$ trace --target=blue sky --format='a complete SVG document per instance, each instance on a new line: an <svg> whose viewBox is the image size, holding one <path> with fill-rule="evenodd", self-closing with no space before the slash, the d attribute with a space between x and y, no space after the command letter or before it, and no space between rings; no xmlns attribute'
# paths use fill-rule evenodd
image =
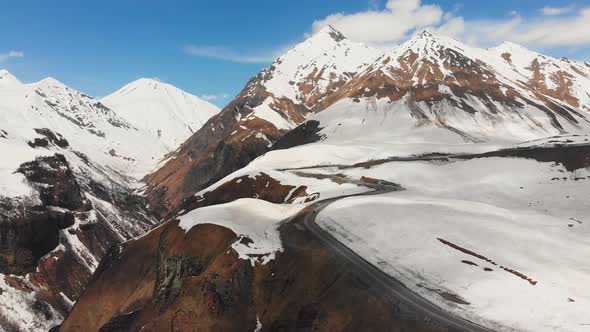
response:
<svg viewBox="0 0 590 332"><path fill-rule="evenodd" d="M265 0L249 1L123 1L44 1L6 1L0 5L3 20L0 32L0 67L10 71L23 81L28 82L52 76L77 89L96 96L103 96L140 77L156 77L197 95L210 95L214 103L222 106L238 93L250 77L269 64L273 57L325 24L332 24L354 39L380 47L389 47L403 41L416 29L421 29L414 22L421 20L422 24L480 46L489 46L508 36L531 48L554 55L590 60L590 7L590 1L544 1L520 0L473 1L365 0L328 1L324 0L272 1ZM556 31L556 27L563 27L564 32ZM380 20L372 19L376 13Z"/></svg>

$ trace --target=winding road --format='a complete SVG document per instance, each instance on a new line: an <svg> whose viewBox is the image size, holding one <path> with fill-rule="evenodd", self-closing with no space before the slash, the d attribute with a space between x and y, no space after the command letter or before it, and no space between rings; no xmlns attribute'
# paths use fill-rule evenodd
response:
<svg viewBox="0 0 590 332"><path fill-rule="evenodd" d="M345 179L349 182L368 187L374 190L362 193L341 196L323 200L313 203L298 214L291 221L299 230L307 232L318 240L335 254L344 258L352 264L356 273L373 286L378 288L381 294L389 300L395 303L402 303L420 314L426 320L431 321L452 331L464 331L491 332L492 330L451 314L411 290L398 280L384 272L357 254L320 227L316 222L317 215L330 204L343 198L383 194L404 189L393 183L382 182L372 183L357 180ZM327 177L339 177L336 175L330 175Z"/></svg>

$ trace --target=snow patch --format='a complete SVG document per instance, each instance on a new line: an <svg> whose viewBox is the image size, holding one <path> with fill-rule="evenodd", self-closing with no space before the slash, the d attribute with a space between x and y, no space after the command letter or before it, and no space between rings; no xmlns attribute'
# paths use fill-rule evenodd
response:
<svg viewBox="0 0 590 332"><path fill-rule="evenodd" d="M275 204L260 200L247 198L237 200L230 203L196 209L179 218L180 220L179 226L187 232L193 227L200 224L214 224L229 228L239 236L238 240L232 244L232 248L238 253L240 259L249 260L253 266L257 263L265 264L274 259L276 253L283 250L278 228L280 222L298 213L305 205L287 205Z"/></svg>

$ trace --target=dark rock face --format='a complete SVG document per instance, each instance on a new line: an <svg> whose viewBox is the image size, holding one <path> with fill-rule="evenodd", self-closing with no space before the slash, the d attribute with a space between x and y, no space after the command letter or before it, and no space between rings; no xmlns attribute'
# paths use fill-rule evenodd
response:
<svg viewBox="0 0 590 332"><path fill-rule="evenodd" d="M198 257L192 256L182 256L178 255L168 256L165 249L166 245L165 241L162 237L158 250L158 257L156 279L154 290L154 299L156 303L163 307L171 303L177 298L181 291L181 287L185 279L191 276L197 276L203 271L203 267L199 261Z"/></svg>
<svg viewBox="0 0 590 332"><path fill-rule="evenodd" d="M33 161L22 164L17 171L23 174L27 179L39 192L41 200L45 206L55 206L75 210L81 208L83 204L83 199L80 188L66 159L62 154L55 154L54 156L48 157L40 157Z"/></svg>
<svg viewBox="0 0 590 332"><path fill-rule="evenodd" d="M35 207L25 212L25 216L17 218L14 222L4 222L0 223L0 270L4 273L23 274L34 270L39 259L57 247L59 243L59 230L69 227L74 224L74 217L73 213L67 210L57 210L44 207Z"/></svg>
<svg viewBox="0 0 590 332"><path fill-rule="evenodd" d="M570 172L580 169L590 167L590 145L586 144L582 145L564 146L558 144L555 146L549 146L531 147L512 149L507 149L490 152L477 155L477 157L515 157L533 159L542 162L554 162L562 165Z"/></svg>
<svg viewBox="0 0 590 332"><path fill-rule="evenodd" d="M31 162L25 163L18 169L38 191L41 204L32 206L27 203L13 202L5 199L0 209L0 271L4 273L23 274L34 270L39 259L57 247L59 243L59 231L73 225L75 219L73 211L84 207L84 201L78 184L64 156L57 154L50 157L41 157Z"/></svg>
<svg viewBox="0 0 590 332"><path fill-rule="evenodd" d="M319 121L313 120L309 120L287 133L282 137L273 145L272 150L278 150L287 149L301 145L317 142L323 139L325 137L323 135L319 134L322 129L320 125Z"/></svg>
<svg viewBox="0 0 590 332"><path fill-rule="evenodd" d="M69 143L60 133L55 133L49 129L45 128L40 129L34 129L37 133L43 136L42 138L36 138L32 141L28 142L29 146L34 148L41 147L45 148L49 146L49 144L53 144L61 148L65 148L69 147Z"/></svg>
<svg viewBox="0 0 590 332"><path fill-rule="evenodd" d="M131 326L132 328L133 324L139 313L135 311L130 313L118 316L100 328L99 332L120 332L131 331Z"/></svg>

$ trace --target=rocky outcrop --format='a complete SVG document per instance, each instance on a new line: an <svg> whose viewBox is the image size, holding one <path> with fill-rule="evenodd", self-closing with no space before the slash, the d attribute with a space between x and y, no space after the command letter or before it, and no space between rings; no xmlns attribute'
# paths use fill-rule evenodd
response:
<svg viewBox="0 0 590 332"><path fill-rule="evenodd" d="M57 247L59 243L59 231L73 225L75 217L72 211L84 208L85 203L80 191L80 188L64 156L57 154L50 157L41 157L33 161L24 164L18 169L39 193L40 204L30 206L24 203L13 203L7 199L0 213L0 272L8 274L22 274L33 271L36 267L39 259L47 254Z"/></svg>
<svg viewBox="0 0 590 332"><path fill-rule="evenodd" d="M282 137L273 145L272 150L280 150L287 149L301 145L308 144L316 142L321 141L325 136L320 133L322 129L319 122L314 120L309 120L296 127L296 128L290 131Z"/></svg>
<svg viewBox="0 0 590 332"><path fill-rule="evenodd" d="M41 138L36 138L32 141L28 142L29 146L34 148L41 147L46 148L51 144L55 145L60 148L65 148L69 147L69 143L60 133L55 133L49 129L45 128L35 129L35 133L36 132L42 136Z"/></svg>
<svg viewBox="0 0 590 332"><path fill-rule="evenodd" d="M25 176L28 181L39 193L41 202L46 206L54 206L74 210L81 208L84 204L83 199L79 185L64 155L60 154L55 154L54 156L48 157L40 157L33 161L22 164L17 171Z"/></svg>
<svg viewBox="0 0 590 332"><path fill-rule="evenodd" d="M59 321L71 310L73 303L82 293L101 257L114 245L145 232L155 221L145 209L146 201L123 186L112 185L108 188L90 178L85 178L75 172L64 155L59 153L51 156L39 157L32 161L24 163L16 171L22 174L35 193L29 197L0 197L0 276L9 288L0 288L0 297L3 292L14 294L7 299L20 299L18 304L7 303L8 310L27 310L35 322L8 321L17 326L51 326ZM91 165L90 160L81 159ZM127 220L121 221L121 216Z"/></svg>
<svg viewBox="0 0 590 332"><path fill-rule="evenodd" d="M281 227L281 236L288 239L285 250L267 265L251 265L249 261L240 259L230 246L241 238L225 227L208 224L198 225L186 232L172 219L144 237L127 243L119 254L103 262L90 285L61 327L60 331L77 331L81 329L100 331L290 331L310 330L327 331L357 331L361 330L384 331L395 329L417 331L449 331L445 327L422 317L411 308L383 297L378 288L365 280L362 273L351 268L347 260L334 254L320 242L291 224ZM125 262L134 261L133 266Z"/></svg>

